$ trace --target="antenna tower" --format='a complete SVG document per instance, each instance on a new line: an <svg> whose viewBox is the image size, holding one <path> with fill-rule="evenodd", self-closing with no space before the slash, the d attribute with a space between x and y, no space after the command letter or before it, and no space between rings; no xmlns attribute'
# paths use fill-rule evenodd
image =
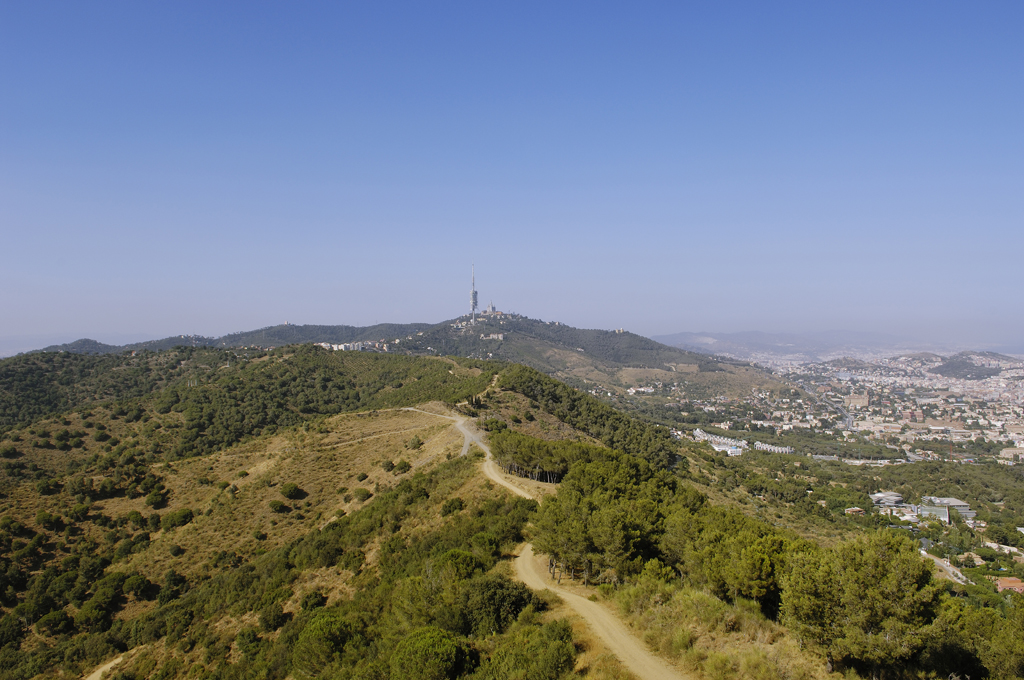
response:
<svg viewBox="0 0 1024 680"><path fill-rule="evenodd" d="M475 315L478 305L478 296L475 287L475 263L472 268L471 298L470 296L472 323L475 323Z"/></svg>

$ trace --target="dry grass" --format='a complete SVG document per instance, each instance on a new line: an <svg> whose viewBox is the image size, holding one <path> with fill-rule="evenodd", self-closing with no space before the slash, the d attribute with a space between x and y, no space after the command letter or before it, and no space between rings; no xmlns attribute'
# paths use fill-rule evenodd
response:
<svg viewBox="0 0 1024 680"><path fill-rule="evenodd" d="M117 568L137 570L151 578L159 578L169 567L190 575L202 571L210 558L223 551L249 556L277 547L335 518L339 511L350 512L364 505L351 494L358 487L374 492L459 453L463 439L451 423L426 414L401 410L336 416L325 421L316 431L292 430L280 435L244 444L212 456L156 465L171 492L171 500L162 513L188 507L197 514L192 523L173 531L153 533L151 547ZM147 514L143 499L116 498L96 503L97 509L114 518L136 509ZM413 467L405 476L383 470L381 462L407 460ZM298 500L285 499L279 491L284 483L296 483L306 495ZM290 511L277 514L269 507L272 500L286 503ZM425 443L415 451L405 446L414 435ZM175 558L169 553L173 544L186 551ZM229 482L231 486L221 491L217 482ZM361 472L368 476L360 482L357 477Z"/></svg>

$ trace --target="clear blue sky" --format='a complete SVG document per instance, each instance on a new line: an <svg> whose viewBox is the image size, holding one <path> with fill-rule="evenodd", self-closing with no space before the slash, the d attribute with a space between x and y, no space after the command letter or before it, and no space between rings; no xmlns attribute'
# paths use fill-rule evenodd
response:
<svg viewBox="0 0 1024 680"><path fill-rule="evenodd" d="M283 322L361 324L440 320L466 312L470 264L475 262L481 301L539 318L640 332L856 329L982 343L1024 342L1024 38L1024 3L820 2L802 3L349 3L70 2L0 3L0 354L84 336L110 341L188 333L215 335Z"/></svg>

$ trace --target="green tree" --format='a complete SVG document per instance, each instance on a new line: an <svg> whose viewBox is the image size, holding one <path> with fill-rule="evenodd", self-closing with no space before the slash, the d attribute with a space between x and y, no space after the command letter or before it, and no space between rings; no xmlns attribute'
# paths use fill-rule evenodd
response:
<svg viewBox="0 0 1024 680"><path fill-rule="evenodd" d="M351 635L351 628L339 612L332 610L319 610L300 633L292 655L293 667L302 677L317 678L324 674L325 669L338 660L345 643Z"/></svg>
<svg viewBox="0 0 1024 680"><path fill-rule="evenodd" d="M869 536L844 542L828 554L806 557L794 557L794 565L783 594L783 610L787 620L799 634L822 647L828 659L841 657L851 663L868 668L876 679L882 669L904 666L925 647L928 628L938 611L940 589L932 578L931 565L923 560L911 539L883 529Z"/></svg>
<svg viewBox="0 0 1024 680"><path fill-rule="evenodd" d="M821 649L825 653L830 673L833 668L834 641L842 635L841 614L842 607L838 567L835 554L829 551L814 550L795 554L790 557L790 571L783 584L782 619L798 638Z"/></svg>
<svg viewBox="0 0 1024 680"><path fill-rule="evenodd" d="M405 638L397 647L391 657L390 662L392 677L410 680L444 680L457 677L472 669L473 664L466 644L451 633L433 626L426 626L415 631Z"/></svg>

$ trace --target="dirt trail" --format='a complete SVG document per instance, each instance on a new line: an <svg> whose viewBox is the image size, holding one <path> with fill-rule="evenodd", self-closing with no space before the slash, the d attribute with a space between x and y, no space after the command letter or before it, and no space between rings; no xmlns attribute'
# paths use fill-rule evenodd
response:
<svg viewBox="0 0 1024 680"><path fill-rule="evenodd" d="M119 664L123 659L123 655L122 655L101 666L87 676L85 676L85 680L101 680L104 673Z"/></svg>
<svg viewBox="0 0 1024 680"><path fill-rule="evenodd" d="M603 606L560 587L546 577L547 572L535 557L530 544L525 544L514 562L517 577L530 588L536 590L549 589L556 593L577 613L583 618L594 633L599 636L608 648L628 670L644 680L679 680L685 676L666 662L650 653L642 642L634 636L630 629Z"/></svg>
<svg viewBox="0 0 1024 680"><path fill-rule="evenodd" d="M630 672L645 680L683 680L689 677L649 652L641 641L635 637L628 627L604 607L557 585L554 581L545 577L546 571L538 562L530 544L525 544L514 561L515 575L531 589L538 590L548 589L558 594L587 624L591 629ZM471 443L477 444L486 454L483 470L485 475L495 483L524 498L534 498L530 493L510 482L493 461L489 447L483 442L480 434L471 430L466 418L439 416L453 420L465 438L463 454L467 452Z"/></svg>

